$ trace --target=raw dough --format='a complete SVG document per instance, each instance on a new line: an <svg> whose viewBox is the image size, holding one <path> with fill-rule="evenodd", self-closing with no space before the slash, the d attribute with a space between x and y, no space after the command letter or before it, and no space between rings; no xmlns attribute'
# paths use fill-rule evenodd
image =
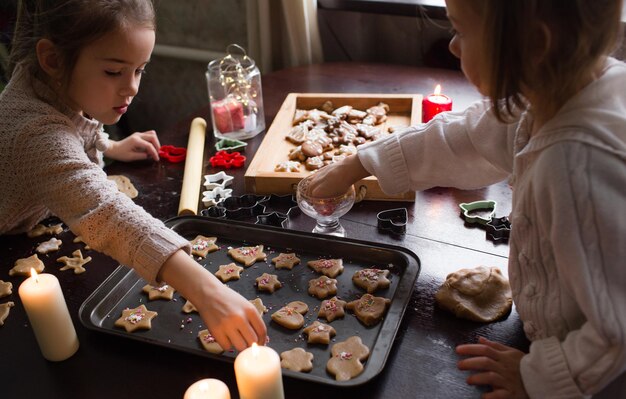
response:
<svg viewBox="0 0 626 399"><path fill-rule="evenodd" d="M5 282L2 280L0 280L0 298L7 296L12 294L12 288L13 286L11 282Z"/></svg>
<svg viewBox="0 0 626 399"><path fill-rule="evenodd" d="M49 235L60 234L63 230L62 223L50 226L49 227L42 224L37 224L32 230L27 233L27 236L31 238L36 237L47 234Z"/></svg>
<svg viewBox="0 0 626 399"><path fill-rule="evenodd" d="M107 178L115 182L119 191L123 193L132 199L138 197L138 192L128 177L121 175L111 175Z"/></svg>
<svg viewBox="0 0 626 399"><path fill-rule="evenodd" d="M43 262L39 259L37 253L27 258L18 259L15 263L13 268L9 270L9 275L12 276L16 275L23 276L30 276L31 274L30 268L34 268L37 273L41 273L45 267Z"/></svg>
<svg viewBox="0 0 626 399"><path fill-rule="evenodd" d="M337 279L332 279L326 276L322 276L320 277L309 281L308 293L320 299L326 298L331 295L336 295L337 291Z"/></svg>
<svg viewBox="0 0 626 399"><path fill-rule="evenodd" d="M301 348L295 348L288 351L285 351L280 354L281 362L281 368L288 369L293 371L302 372L310 372L313 367L312 361L314 357L313 353L307 352Z"/></svg>
<svg viewBox="0 0 626 399"><path fill-rule="evenodd" d="M346 302L339 299L335 296L330 299L322 301L319 312L318 313L318 317L324 317L329 323L338 318L342 318L345 316L345 312L344 307L346 306Z"/></svg>
<svg viewBox="0 0 626 399"><path fill-rule="evenodd" d="M271 315L272 320L283 327L294 330L300 329L304 324L304 318L302 315L308 312L308 305L300 301L292 301Z"/></svg>
<svg viewBox="0 0 626 399"><path fill-rule="evenodd" d="M148 294L149 301L150 300L163 299L168 300L172 300L175 289L172 287L166 284L157 287L147 284L142 289L143 292Z"/></svg>
<svg viewBox="0 0 626 399"><path fill-rule="evenodd" d="M14 306L14 302L9 301L0 305L0 326L3 326L5 321L9 314L10 310L10 308Z"/></svg>
<svg viewBox="0 0 626 399"><path fill-rule="evenodd" d="M246 268L252 265L257 261L264 260L266 259L266 255L263 251L263 245L258 245L254 247L245 247L233 248L228 251L228 254L235 260L241 263L243 263Z"/></svg>
<svg viewBox="0 0 626 399"><path fill-rule="evenodd" d="M218 270L215 274L222 282L226 282L232 280L240 280L240 275L244 268L240 266L237 266L234 262L226 265L220 265Z"/></svg>
<svg viewBox="0 0 626 399"><path fill-rule="evenodd" d="M331 338L336 335L336 330L331 326L327 324L322 323L318 321L315 321L310 325L302 330L308 337L307 343L312 344L317 343L322 344L326 344L330 343Z"/></svg>
<svg viewBox="0 0 626 399"><path fill-rule="evenodd" d="M283 269L283 268L291 270L296 265L300 263L300 258L297 257L295 253L281 253L276 257L271 260L275 265L277 269Z"/></svg>
<svg viewBox="0 0 626 399"><path fill-rule="evenodd" d="M198 332L198 338L205 350L211 353L216 354L220 354L224 352L224 350L210 333L207 329Z"/></svg>
<svg viewBox="0 0 626 399"><path fill-rule="evenodd" d="M74 269L74 274L80 274L85 272L87 270L83 266L93 259L89 256L87 258L83 258L82 252L78 249L73 252L71 257L63 256L57 259L57 262L61 262L65 263L65 266L61 267L60 270L63 271L70 269Z"/></svg>
<svg viewBox="0 0 626 399"><path fill-rule="evenodd" d="M355 272L352 278L353 283L357 286L367 291L367 293L371 294L380 289L388 288L390 284L390 280L386 277L389 275L389 270L385 270L374 268L367 268Z"/></svg>
<svg viewBox="0 0 626 399"><path fill-rule="evenodd" d="M264 272L261 276L256 278L256 283L259 291L266 291L272 293L277 289L282 288L282 283L278 280L277 275L265 273Z"/></svg>
<svg viewBox="0 0 626 399"><path fill-rule="evenodd" d="M366 326L371 326L375 325L381 321L384 314L391 301L387 298L377 297L370 294L365 294L359 299L348 303L347 308L353 311L358 319Z"/></svg>
<svg viewBox="0 0 626 399"><path fill-rule="evenodd" d="M352 336L346 340L333 345L331 351L331 357L327 363L327 371L335 376L336 381L346 381L359 375L364 369L362 362L368 358L370 352L368 347L362 343L360 337L356 336Z"/></svg>
<svg viewBox="0 0 626 399"><path fill-rule="evenodd" d="M319 259L321 260L310 261L306 264L311 268L317 272L327 276L331 278L334 278L341 273L342 273L344 268L342 263L342 259Z"/></svg>
<svg viewBox="0 0 626 399"><path fill-rule="evenodd" d="M148 330L151 329L151 320L158 315L158 313L147 309L145 305L140 305L139 307L132 309L126 309L122 311L122 316L116 320L114 325L117 327L125 328L127 332L133 332L139 329L144 329Z"/></svg>
<svg viewBox="0 0 626 399"><path fill-rule="evenodd" d="M60 246L62 243L62 241L54 237L48 240L41 243L36 247L36 251L40 254L46 254L50 252L59 250Z"/></svg>
<svg viewBox="0 0 626 399"><path fill-rule="evenodd" d="M219 248L215 243L217 239L216 237L206 237L201 235L197 235L191 242L191 251L192 255L195 255L200 257L205 258L208 253L213 252L218 250Z"/></svg>

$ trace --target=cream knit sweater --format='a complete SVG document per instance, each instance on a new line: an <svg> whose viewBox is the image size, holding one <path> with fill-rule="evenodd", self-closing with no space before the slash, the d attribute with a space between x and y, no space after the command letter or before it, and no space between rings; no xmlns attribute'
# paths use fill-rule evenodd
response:
<svg viewBox="0 0 626 399"><path fill-rule="evenodd" d="M0 205L0 234L14 234L28 231L37 223L51 214L58 216L77 235L81 235L86 243L96 250L100 251L133 268L147 281L154 283L158 272L165 260L181 247L189 252L189 242L169 229L126 196L117 190L115 183L109 181L99 163L103 157L96 147L102 145L102 126L99 122L83 117L62 104L52 90L24 67L18 66L10 82L0 96L0 185L3 189Z"/></svg>

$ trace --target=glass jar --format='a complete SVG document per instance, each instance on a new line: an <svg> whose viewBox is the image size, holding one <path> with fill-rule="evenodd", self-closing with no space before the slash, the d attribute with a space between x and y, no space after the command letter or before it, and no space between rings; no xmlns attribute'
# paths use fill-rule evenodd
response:
<svg viewBox="0 0 626 399"><path fill-rule="evenodd" d="M206 74L211 111L213 131L216 138L244 140L251 138L262 132L265 128L261 80L261 74L254 61L248 56L243 48L235 44L230 44L227 49L227 56L211 61L208 65Z"/></svg>

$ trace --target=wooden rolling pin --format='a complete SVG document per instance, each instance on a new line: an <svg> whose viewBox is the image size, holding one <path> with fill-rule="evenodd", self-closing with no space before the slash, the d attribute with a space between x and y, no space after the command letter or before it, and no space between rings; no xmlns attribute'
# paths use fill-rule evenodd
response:
<svg viewBox="0 0 626 399"><path fill-rule="evenodd" d="M199 196L202 183L203 161L204 146L207 123L203 118L198 117L192 120L189 135L184 173L179 206L178 215L196 215L198 211Z"/></svg>

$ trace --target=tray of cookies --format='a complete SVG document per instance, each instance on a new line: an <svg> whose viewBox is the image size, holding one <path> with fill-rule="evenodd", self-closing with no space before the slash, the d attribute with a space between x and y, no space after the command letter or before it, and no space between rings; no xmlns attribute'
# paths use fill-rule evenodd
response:
<svg viewBox="0 0 626 399"><path fill-rule="evenodd" d="M268 328L268 345L280 354L283 375L330 385L353 386L365 383L380 373L384 367L420 270L420 260L411 250L391 245L322 235L236 221L192 216L171 218L166 224L191 242L193 258L230 287L252 302L262 316ZM223 350L212 337L192 304L167 285L152 287L131 269L121 266L80 306L79 317L85 327L102 332L187 352L221 361L234 362L236 350Z"/></svg>
<svg viewBox="0 0 626 399"><path fill-rule="evenodd" d="M359 146L396 132L401 129L421 122L421 95L362 93L290 93L286 98L268 130L245 174L245 183L247 191L262 195L273 193L278 194L295 193L294 186L298 181L326 165L355 154ZM415 197L413 192L396 195L388 195L382 191L375 177L368 177L357 183L358 188L365 187L365 200L391 200L412 201Z"/></svg>

